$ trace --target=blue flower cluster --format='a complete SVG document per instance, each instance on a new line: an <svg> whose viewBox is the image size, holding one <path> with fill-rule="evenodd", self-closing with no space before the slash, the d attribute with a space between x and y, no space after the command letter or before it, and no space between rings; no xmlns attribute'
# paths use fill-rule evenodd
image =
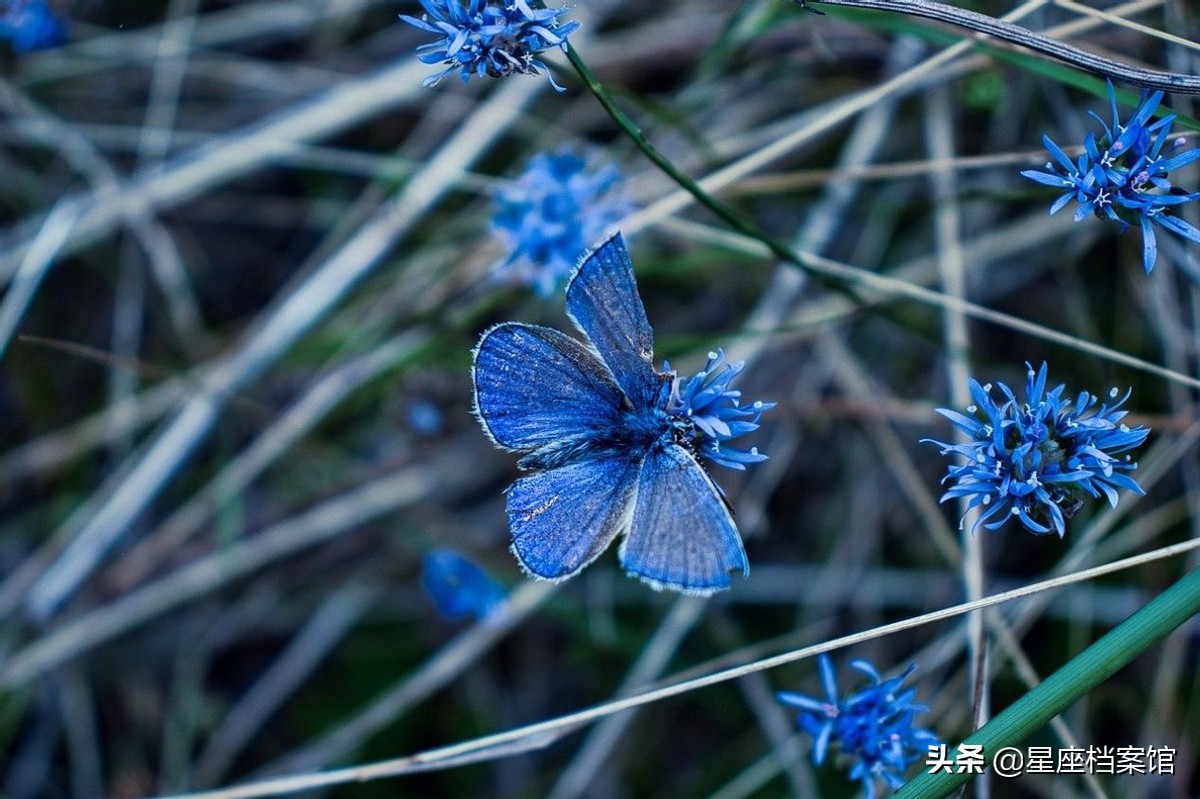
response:
<svg viewBox="0 0 1200 799"><path fill-rule="evenodd" d="M0 41L10 41L14 52L25 53L57 46L66 41L66 28L44 0L0 0Z"/></svg>
<svg viewBox="0 0 1200 799"><path fill-rule="evenodd" d="M728 441L758 429L762 413L775 407L776 403L757 401L748 405L740 405L741 391L731 388L732 382L744 368L744 363L725 364L723 350L709 352L705 369L688 378L676 378L667 411L678 419L685 432L693 437L698 453L707 460L733 469L744 470L745 465L764 461L769 458L755 447L745 451L725 446ZM664 371L670 371L670 364L664 364Z"/></svg>
<svg viewBox="0 0 1200 799"><path fill-rule="evenodd" d="M1020 403L1007 385L997 384L1004 399L999 405L992 397L992 387L970 380L970 391L974 404L967 409L971 417L946 408L937 410L971 439L964 445L924 439L942 448L942 454L959 454L967 460L962 465L951 465L943 482L955 483L940 499L969 498L968 509L987 507L974 524L997 530L1015 515L1028 530L1040 535L1055 531L1061 539L1065 532L1065 521L1084 504L1081 495L1104 496L1115 507L1119 488L1145 493L1127 473L1137 468L1128 454L1116 458L1143 443L1150 430L1144 426L1130 427L1120 422L1127 413L1120 409L1129 396L1112 389L1107 402L1101 404L1096 396L1082 391L1072 403L1061 385L1047 391L1045 362L1037 372L1027 363L1026 401Z"/></svg>
<svg viewBox="0 0 1200 799"><path fill-rule="evenodd" d="M470 617L482 620L500 611L508 603L505 589L471 560L452 550L446 549L436 549L427 554L424 560L421 578L423 587L442 617L449 619L458 619Z"/></svg>
<svg viewBox="0 0 1200 799"><path fill-rule="evenodd" d="M1055 160L1046 164L1046 171L1026 170L1020 173L1025 177L1063 192L1050 209L1051 215L1060 210L1072 199L1076 200L1075 222L1090 214L1118 222L1123 233L1130 225L1126 217L1138 219L1143 237L1143 265L1147 274L1152 270L1157 257L1156 226L1194 242L1200 243L1200 230L1168 211L1199 198L1200 193L1187 193L1171 185L1170 173L1200 159L1200 149L1182 150L1185 141L1182 137L1171 140L1171 125L1176 116L1167 115L1152 123L1151 119L1164 94L1160 91L1143 95L1129 122L1121 124L1113 86L1109 82L1111 123L1107 123L1094 113L1090 114L1102 125L1103 134L1098 140L1095 131L1088 132L1083 151L1075 162L1048 136L1043 137L1044 144Z"/></svg>
<svg viewBox="0 0 1200 799"><path fill-rule="evenodd" d="M813 736L812 760L817 765L824 764L832 744L837 743L842 754L856 759L848 777L861 781L866 799L874 799L876 782L882 780L892 792L904 785L907 766L927 754L929 745L938 745L942 741L930 730L912 726L915 715L928 709L914 702L916 688L903 689L903 683L916 668L915 663L897 677L883 681L871 663L862 659L852 660L849 665L867 676L872 684L841 698L832 662L825 654L819 657L819 667L825 698L819 698L795 692L779 692L776 697L783 704L798 710L797 723L801 730Z"/></svg>
<svg viewBox="0 0 1200 799"><path fill-rule="evenodd" d="M422 85L433 86L448 74L458 71L464 84L472 75L498 77L514 74L546 74L557 92L565 90L553 81L547 66L535 55L551 47L566 49L567 38L580 24L576 21L562 23L559 18L569 12L569 8L554 9L532 8L526 0L505 0L498 2L483 0L420 0L425 12L419 19L408 15L399 15L402 20L424 31L437 35L441 39L417 47L419 60L427 64L445 64L446 68L424 80Z"/></svg>
<svg viewBox="0 0 1200 799"><path fill-rule="evenodd" d="M553 154L541 153L532 157L515 183L496 192L497 208L492 225L510 247L511 254L499 267L501 272L513 280L532 286L543 295L550 295L565 282L586 250L632 209L621 191L623 179L615 165L589 171L584 157L567 149Z"/></svg>

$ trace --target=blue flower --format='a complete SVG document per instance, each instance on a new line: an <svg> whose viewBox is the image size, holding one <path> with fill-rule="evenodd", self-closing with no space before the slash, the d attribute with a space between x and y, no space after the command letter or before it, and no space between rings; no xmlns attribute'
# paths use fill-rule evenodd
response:
<svg viewBox="0 0 1200 799"><path fill-rule="evenodd" d="M409 428L419 436L432 436L442 431L445 422L443 413L436 403L423 399L419 399L410 403L405 410L405 415Z"/></svg>
<svg viewBox="0 0 1200 799"><path fill-rule="evenodd" d="M954 482L940 500L967 497L969 509L987 507L974 524L997 530L1015 515L1034 534L1057 533L1061 539L1065 532L1065 521L1083 506L1082 495L1106 498L1115 508L1119 487L1141 494L1145 493L1128 474L1138 466L1129 456L1115 457L1142 444L1150 431L1142 426L1131 428L1121 422L1127 411L1119 410L1129 397L1112 388L1107 403L1084 391L1072 402L1061 385L1046 391L1046 363L1036 372L1027 362L1026 400L1020 403L1007 385L997 384L1003 398L999 405L992 397L992 387L970 380L970 393L975 403L967 408L970 417L948 409L936 409L972 440L963 444L950 444L930 439L923 439L942 448L942 454L959 454L967 460L962 465L951 465L943 482Z"/></svg>
<svg viewBox="0 0 1200 799"><path fill-rule="evenodd" d="M53 12L44 0L0 0L0 41L6 40L10 41L15 52L25 53L57 46L66 41L66 30L62 22Z"/></svg>
<svg viewBox="0 0 1200 799"><path fill-rule="evenodd" d="M930 730L912 727L915 714L927 711L925 706L913 702L916 688L903 689L903 683L916 668L914 663L898 677L883 681L873 665L862 659L851 660L850 666L870 678L870 685L844 697L840 696L833 665L828 655L820 655L819 668L825 696L820 698L794 692L778 692L777 697L780 702L798 710L797 723L801 730L813 736L812 760L817 765L824 764L832 744L838 744L841 753L856 759L848 776L862 783L865 797L874 799L876 781L882 780L892 792L904 784L906 767L926 754L930 745L940 744L941 740Z"/></svg>
<svg viewBox="0 0 1200 799"><path fill-rule="evenodd" d="M507 277L533 287L544 296L553 293L574 270L581 256L632 209L621 191L622 177L615 165L589 171L585 158L576 153L565 150L552 154L541 153L532 157L515 183L497 192L497 207L492 226L506 241L512 253L498 268Z"/></svg>
<svg viewBox="0 0 1200 799"><path fill-rule="evenodd" d="M498 2L483 0L419 0L426 12L419 18L400 14L400 19L424 31L437 35L441 39L417 47L419 60L427 64L445 64L446 68L424 80L422 85L433 86L448 74L458 71L464 84L472 75L502 77L515 73L528 74L546 74L557 91L565 91L554 82L545 64L535 56L542 51L555 46L566 51L568 35L579 27L578 21L560 23L559 18L569 12L569 8L532 8L526 0L505 0Z"/></svg>
<svg viewBox="0 0 1200 799"><path fill-rule="evenodd" d="M444 618L455 619L470 617L484 619L501 610L508 603L505 589L473 562L453 550L437 549L427 554L424 560L421 577L423 587L439 612Z"/></svg>
<svg viewBox="0 0 1200 799"><path fill-rule="evenodd" d="M1200 149L1182 150L1185 141L1182 137L1171 140L1171 124L1176 116L1168 115L1151 124L1150 119L1163 97L1163 92L1144 93L1130 119L1124 125L1120 120L1113 85L1109 82L1111 123L1090 112L1104 130L1099 139L1094 131L1087 133L1083 151L1075 162L1048 136L1043 136L1043 143L1054 159L1046 164L1046 171L1026 170L1020 173L1027 178L1062 191L1049 212L1054 215L1072 200L1076 200L1075 222L1089 215L1118 222L1122 232L1130 226L1129 218L1137 218L1143 237L1143 265L1147 274L1152 270L1157 257L1156 226L1196 243L1200 243L1200 230L1168 211L1200 197L1200 193L1189 193L1171 185L1170 173L1200 159Z"/></svg>
<svg viewBox="0 0 1200 799"><path fill-rule="evenodd" d="M748 405L740 405L741 392L730 387L732 382L744 368L744 363L725 364L723 350L709 352L705 368L690 378L677 377L674 383L668 410L693 439L698 453L708 460L730 468L745 470L745 464L762 462L769 458L755 447L747 451L724 446L730 440L758 429L762 413L775 407L776 403L757 401ZM670 372L670 364L664 364L664 372Z"/></svg>

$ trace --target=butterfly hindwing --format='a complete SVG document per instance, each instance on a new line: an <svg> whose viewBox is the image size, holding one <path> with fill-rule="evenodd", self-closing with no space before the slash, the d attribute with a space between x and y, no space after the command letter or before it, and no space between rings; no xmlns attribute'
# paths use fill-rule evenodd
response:
<svg viewBox="0 0 1200 799"><path fill-rule="evenodd" d="M612 373L618 384L636 407L650 407L658 395L658 376L653 367L653 333L637 289L632 264L621 235L615 234L586 255L568 285L566 293L567 313L592 344Z"/></svg>
<svg viewBox="0 0 1200 799"><path fill-rule="evenodd" d="M592 352L578 341L556 330L517 323L503 323L485 332L474 354L475 408L481 423L497 444L513 450L532 450L585 436L590 431L608 429L616 422L625 399L607 371Z"/></svg>
<svg viewBox="0 0 1200 799"><path fill-rule="evenodd" d="M525 570L536 577L557 581L572 576L602 553L616 536L628 528L640 461L621 454L583 459L518 479L508 491L507 512L513 539L512 550Z"/></svg>
<svg viewBox="0 0 1200 799"><path fill-rule="evenodd" d="M748 565L740 537L732 518L716 487L692 454L676 443L652 447L643 462L637 484L637 495L630 529L619 551L621 562L626 571L657 588L668 588L690 594L707 595L730 587L729 570L748 572Z"/></svg>

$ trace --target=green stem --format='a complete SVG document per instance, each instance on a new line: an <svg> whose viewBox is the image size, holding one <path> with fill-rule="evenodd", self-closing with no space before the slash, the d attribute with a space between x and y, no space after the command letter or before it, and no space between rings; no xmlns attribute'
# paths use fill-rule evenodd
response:
<svg viewBox="0 0 1200 799"><path fill-rule="evenodd" d="M715 197L682 171L647 140L641 130L619 106L572 46L567 44L567 56L581 79L614 121L630 138L649 160L698 201L737 231L764 244L777 258L800 269L825 286L838 291L857 303L861 301L848 283L812 269L801 260L793 249L773 237L750 218Z"/></svg>
<svg viewBox="0 0 1200 799"><path fill-rule="evenodd" d="M1045 725L1079 698L1096 687L1155 643L1200 611L1200 568L1192 571L1019 699L962 742L982 746L986 764L990 765L997 752L1004 747L1014 746ZM892 799L934 799L945 796L976 775L926 771L902 787Z"/></svg>

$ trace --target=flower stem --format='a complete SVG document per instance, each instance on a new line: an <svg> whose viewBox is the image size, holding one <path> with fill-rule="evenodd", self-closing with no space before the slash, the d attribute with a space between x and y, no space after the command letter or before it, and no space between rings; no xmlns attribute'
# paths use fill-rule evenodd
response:
<svg viewBox="0 0 1200 799"><path fill-rule="evenodd" d="M812 269L799 258L793 249L773 237L750 218L715 197L679 168L647 140L641 130L619 106L572 46L568 44L566 52L569 60L582 80L620 129L624 131L649 160L698 201L737 231L761 242L779 259L800 269L827 287L838 291L857 303L862 302L847 282Z"/></svg>
<svg viewBox="0 0 1200 799"><path fill-rule="evenodd" d="M1001 748L1014 746L1045 725L1079 698L1093 689L1163 637L1182 625L1200 610L1200 567L1189 573L996 716L988 723L965 739L963 744L982 745L985 762L989 764ZM894 795L894 799L933 799L946 796L976 775L967 773L931 773L926 771L907 783Z"/></svg>

